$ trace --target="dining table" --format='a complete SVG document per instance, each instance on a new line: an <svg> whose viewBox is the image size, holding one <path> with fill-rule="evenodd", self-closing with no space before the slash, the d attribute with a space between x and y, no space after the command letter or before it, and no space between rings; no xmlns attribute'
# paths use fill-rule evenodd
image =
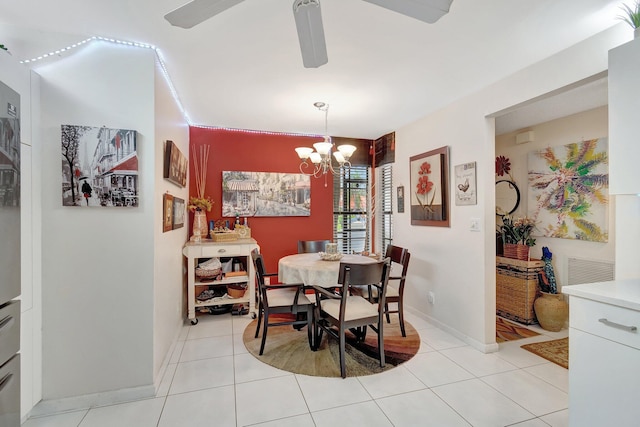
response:
<svg viewBox="0 0 640 427"><path fill-rule="evenodd" d="M348 254L344 254L340 259L334 260L326 260L322 258L320 253L304 253L285 256L280 259L278 265L278 279L280 283L304 283L305 286L311 286L315 285L323 287L333 287L338 285L339 268L341 263L366 264L371 264L379 262L376 258L362 255Z"/></svg>

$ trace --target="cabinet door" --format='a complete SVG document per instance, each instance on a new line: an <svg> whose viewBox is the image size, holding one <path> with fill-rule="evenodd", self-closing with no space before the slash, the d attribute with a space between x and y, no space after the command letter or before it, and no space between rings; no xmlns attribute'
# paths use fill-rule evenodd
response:
<svg viewBox="0 0 640 427"><path fill-rule="evenodd" d="M640 108L640 99L637 95L640 90L640 39L635 39L630 42L611 50L609 56L608 94L609 98L609 188L610 194L640 194L640 170L637 166L637 160L640 155L640 146L638 142L637 121Z"/></svg>
<svg viewBox="0 0 640 427"><path fill-rule="evenodd" d="M637 426L640 421L640 406L637 401L640 394L640 351L636 349L576 329L570 328L569 393L569 423L571 427L608 426L622 427L627 426Z"/></svg>

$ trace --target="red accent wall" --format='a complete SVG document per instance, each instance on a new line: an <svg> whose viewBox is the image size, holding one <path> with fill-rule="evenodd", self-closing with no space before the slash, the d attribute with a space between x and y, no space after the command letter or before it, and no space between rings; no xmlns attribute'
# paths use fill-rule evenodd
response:
<svg viewBox="0 0 640 427"><path fill-rule="evenodd" d="M211 211L207 213L208 220L223 219L221 213L222 171L241 171L299 173L300 161L294 149L300 146L309 146L318 141L318 137L267 134L219 129L190 127L189 168L190 172L189 185L190 197L196 194L195 174L193 152L199 152L201 146L210 145L208 168L204 193L215 202ZM276 272L278 259L287 255L297 253L297 240L308 240L332 239L333 181L329 173L326 188L324 178L311 178L311 215L307 217L252 217L248 219L252 236L260 245L268 272ZM190 231L193 218L193 213L189 217ZM233 223L235 218L224 218Z"/></svg>

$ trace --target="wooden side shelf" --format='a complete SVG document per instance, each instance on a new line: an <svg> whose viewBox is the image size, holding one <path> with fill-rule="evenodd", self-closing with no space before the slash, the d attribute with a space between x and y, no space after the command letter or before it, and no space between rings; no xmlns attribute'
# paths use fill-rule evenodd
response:
<svg viewBox="0 0 640 427"><path fill-rule="evenodd" d="M255 314L256 310L255 301L255 290L254 281L255 273L250 251L260 248L254 239L248 238L227 242L220 242L204 241L200 243L187 242L183 250L183 254L187 259L187 316L193 325L197 324L196 308L202 307L243 303L247 304L251 313ZM214 281L201 281L195 277L195 269L200 260L213 257L224 258L242 258L246 267L246 273ZM197 300L197 291L207 287L224 286L236 283L247 283L247 290L242 298L230 298L222 301L202 302Z"/></svg>

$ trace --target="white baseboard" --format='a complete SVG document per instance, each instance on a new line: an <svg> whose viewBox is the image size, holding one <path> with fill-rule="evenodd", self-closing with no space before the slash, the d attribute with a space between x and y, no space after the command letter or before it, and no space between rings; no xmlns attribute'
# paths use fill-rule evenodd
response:
<svg viewBox="0 0 640 427"><path fill-rule="evenodd" d="M440 329L441 329L459 339L467 344L484 353L491 353L496 352L500 349L496 342L487 344L482 343L462 333L455 329L424 313L406 306L403 308L408 311L413 315L431 323Z"/></svg>
<svg viewBox="0 0 640 427"><path fill-rule="evenodd" d="M84 395L60 399L44 400L40 401L31 411L29 417L38 417L81 410L86 410L95 407L105 406L132 401L155 397L156 392L154 385L148 385L107 392Z"/></svg>

